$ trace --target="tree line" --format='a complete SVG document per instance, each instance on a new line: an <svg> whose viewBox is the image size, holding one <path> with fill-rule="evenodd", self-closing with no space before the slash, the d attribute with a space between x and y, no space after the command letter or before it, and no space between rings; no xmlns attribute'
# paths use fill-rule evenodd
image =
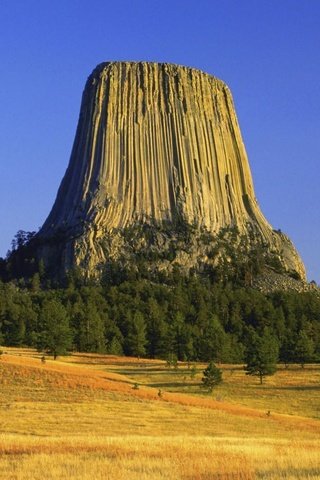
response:
<svg viewBox="0 0 320 480"><path fill-rule="evenodd" d="M274 352L277 360L286 364L315 362L320 360L320 298L313 292L298 293L294 292L278 292L267 295L253 289L228 283L213 282L207 277L192 275L187 277L175 272L160 283L144 278L128 278L114 282L106 281L99 284L84 282L75 274L70 275L64 286L45 286L40 272L35 274L27 284L18 281L0 282L0 344L10 346L31 346L56 356L72 351L94 352L154 358L176 359L186 361L208 361L232 363L240 363L257 354L257 350Z"/></svg>

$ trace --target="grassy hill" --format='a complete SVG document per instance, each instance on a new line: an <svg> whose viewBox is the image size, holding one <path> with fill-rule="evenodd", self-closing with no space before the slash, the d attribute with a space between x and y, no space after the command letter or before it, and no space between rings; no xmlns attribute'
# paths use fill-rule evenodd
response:
<svg viewBox="0 0 320 480"><path fill-rule="evenodd" d="M0 408L0 478L23 480L44 479L140 479L198 480L249 479L320 479L319 442L320 367L316 365L305 367L291 366L288 371L280 366L276 375L267 379L261 387L256 378L246 376L241 366L222 366L224 383L208 395L200 388L203 365L179 364L177 369L169 368L164 361L88 354L76 354L53 361L47 358L44 364L36 351L28 349L6 349L0 360L0 381L1 385Z"/></svg>

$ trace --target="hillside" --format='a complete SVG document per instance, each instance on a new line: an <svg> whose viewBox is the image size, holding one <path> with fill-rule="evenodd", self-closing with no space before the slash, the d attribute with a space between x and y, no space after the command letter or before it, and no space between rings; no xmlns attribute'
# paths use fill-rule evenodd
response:
<svg viewBox="0 0 320 480"><path fill-rule="evenodd" d="M9 349L0 359L1 401L0 473L3 478L38 479L46 472L46 478L55 479L74 478L94 478L129 479L189 479L318 478L320 469L317 453L319 446L319 366L309 366L303 373L301 368L282 369L261 388L255 379L246 377L240 366L222 366L225 382L210 396L199 387L203 365L196 364L197 373L192 379L187 364L179 364L177 370L168 368L163 361L87 354L79 354L42 363L39 354L31 350Z"/></svg>

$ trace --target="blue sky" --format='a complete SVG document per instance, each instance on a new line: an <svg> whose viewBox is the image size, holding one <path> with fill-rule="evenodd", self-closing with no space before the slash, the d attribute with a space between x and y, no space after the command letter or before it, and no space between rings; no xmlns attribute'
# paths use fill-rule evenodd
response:
<svg viewBox="0 0 320 480"><path fill-rule="evenodd" d="M68 163L78 118L81 96L87 76L98 63L109 60L142 60L171 62L196 67L224 80L231 89L253 176L257 199L264 214L272 225L288 234L296 246L307 268L308 278L320 282L320 167L320 0L191 0L144 0L104 0L2 0L0 6L0 103L1 107L0 124L0 257L5 255L17 230L38 230L51 209L59 185Z"/></svg>

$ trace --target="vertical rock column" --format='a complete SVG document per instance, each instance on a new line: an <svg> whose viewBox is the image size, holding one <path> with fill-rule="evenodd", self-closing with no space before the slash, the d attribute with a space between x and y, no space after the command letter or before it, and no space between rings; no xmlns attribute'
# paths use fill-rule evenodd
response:
<svg viewBox="0 0 320 480"><path fill-rule="evenodd" d="M236 225L243 234L249 229L255 231L269 244L280 250L283 241L273 231L261 212L256 201L248 162L229 89L222 81L195 69L164 63L134 62L111 62L98 65L88 79L83 96L78 126L69 165L58 192L54 206L40 233L41 237L49 237L61 230L67 231L69 236L77 236L86 230L91 232L86 255L98 258L91 263L103 261L103 252L98 252L96 239L109 232L141 222L172 220L181 215L187 222L217 233L221 228Z"/></svg>

